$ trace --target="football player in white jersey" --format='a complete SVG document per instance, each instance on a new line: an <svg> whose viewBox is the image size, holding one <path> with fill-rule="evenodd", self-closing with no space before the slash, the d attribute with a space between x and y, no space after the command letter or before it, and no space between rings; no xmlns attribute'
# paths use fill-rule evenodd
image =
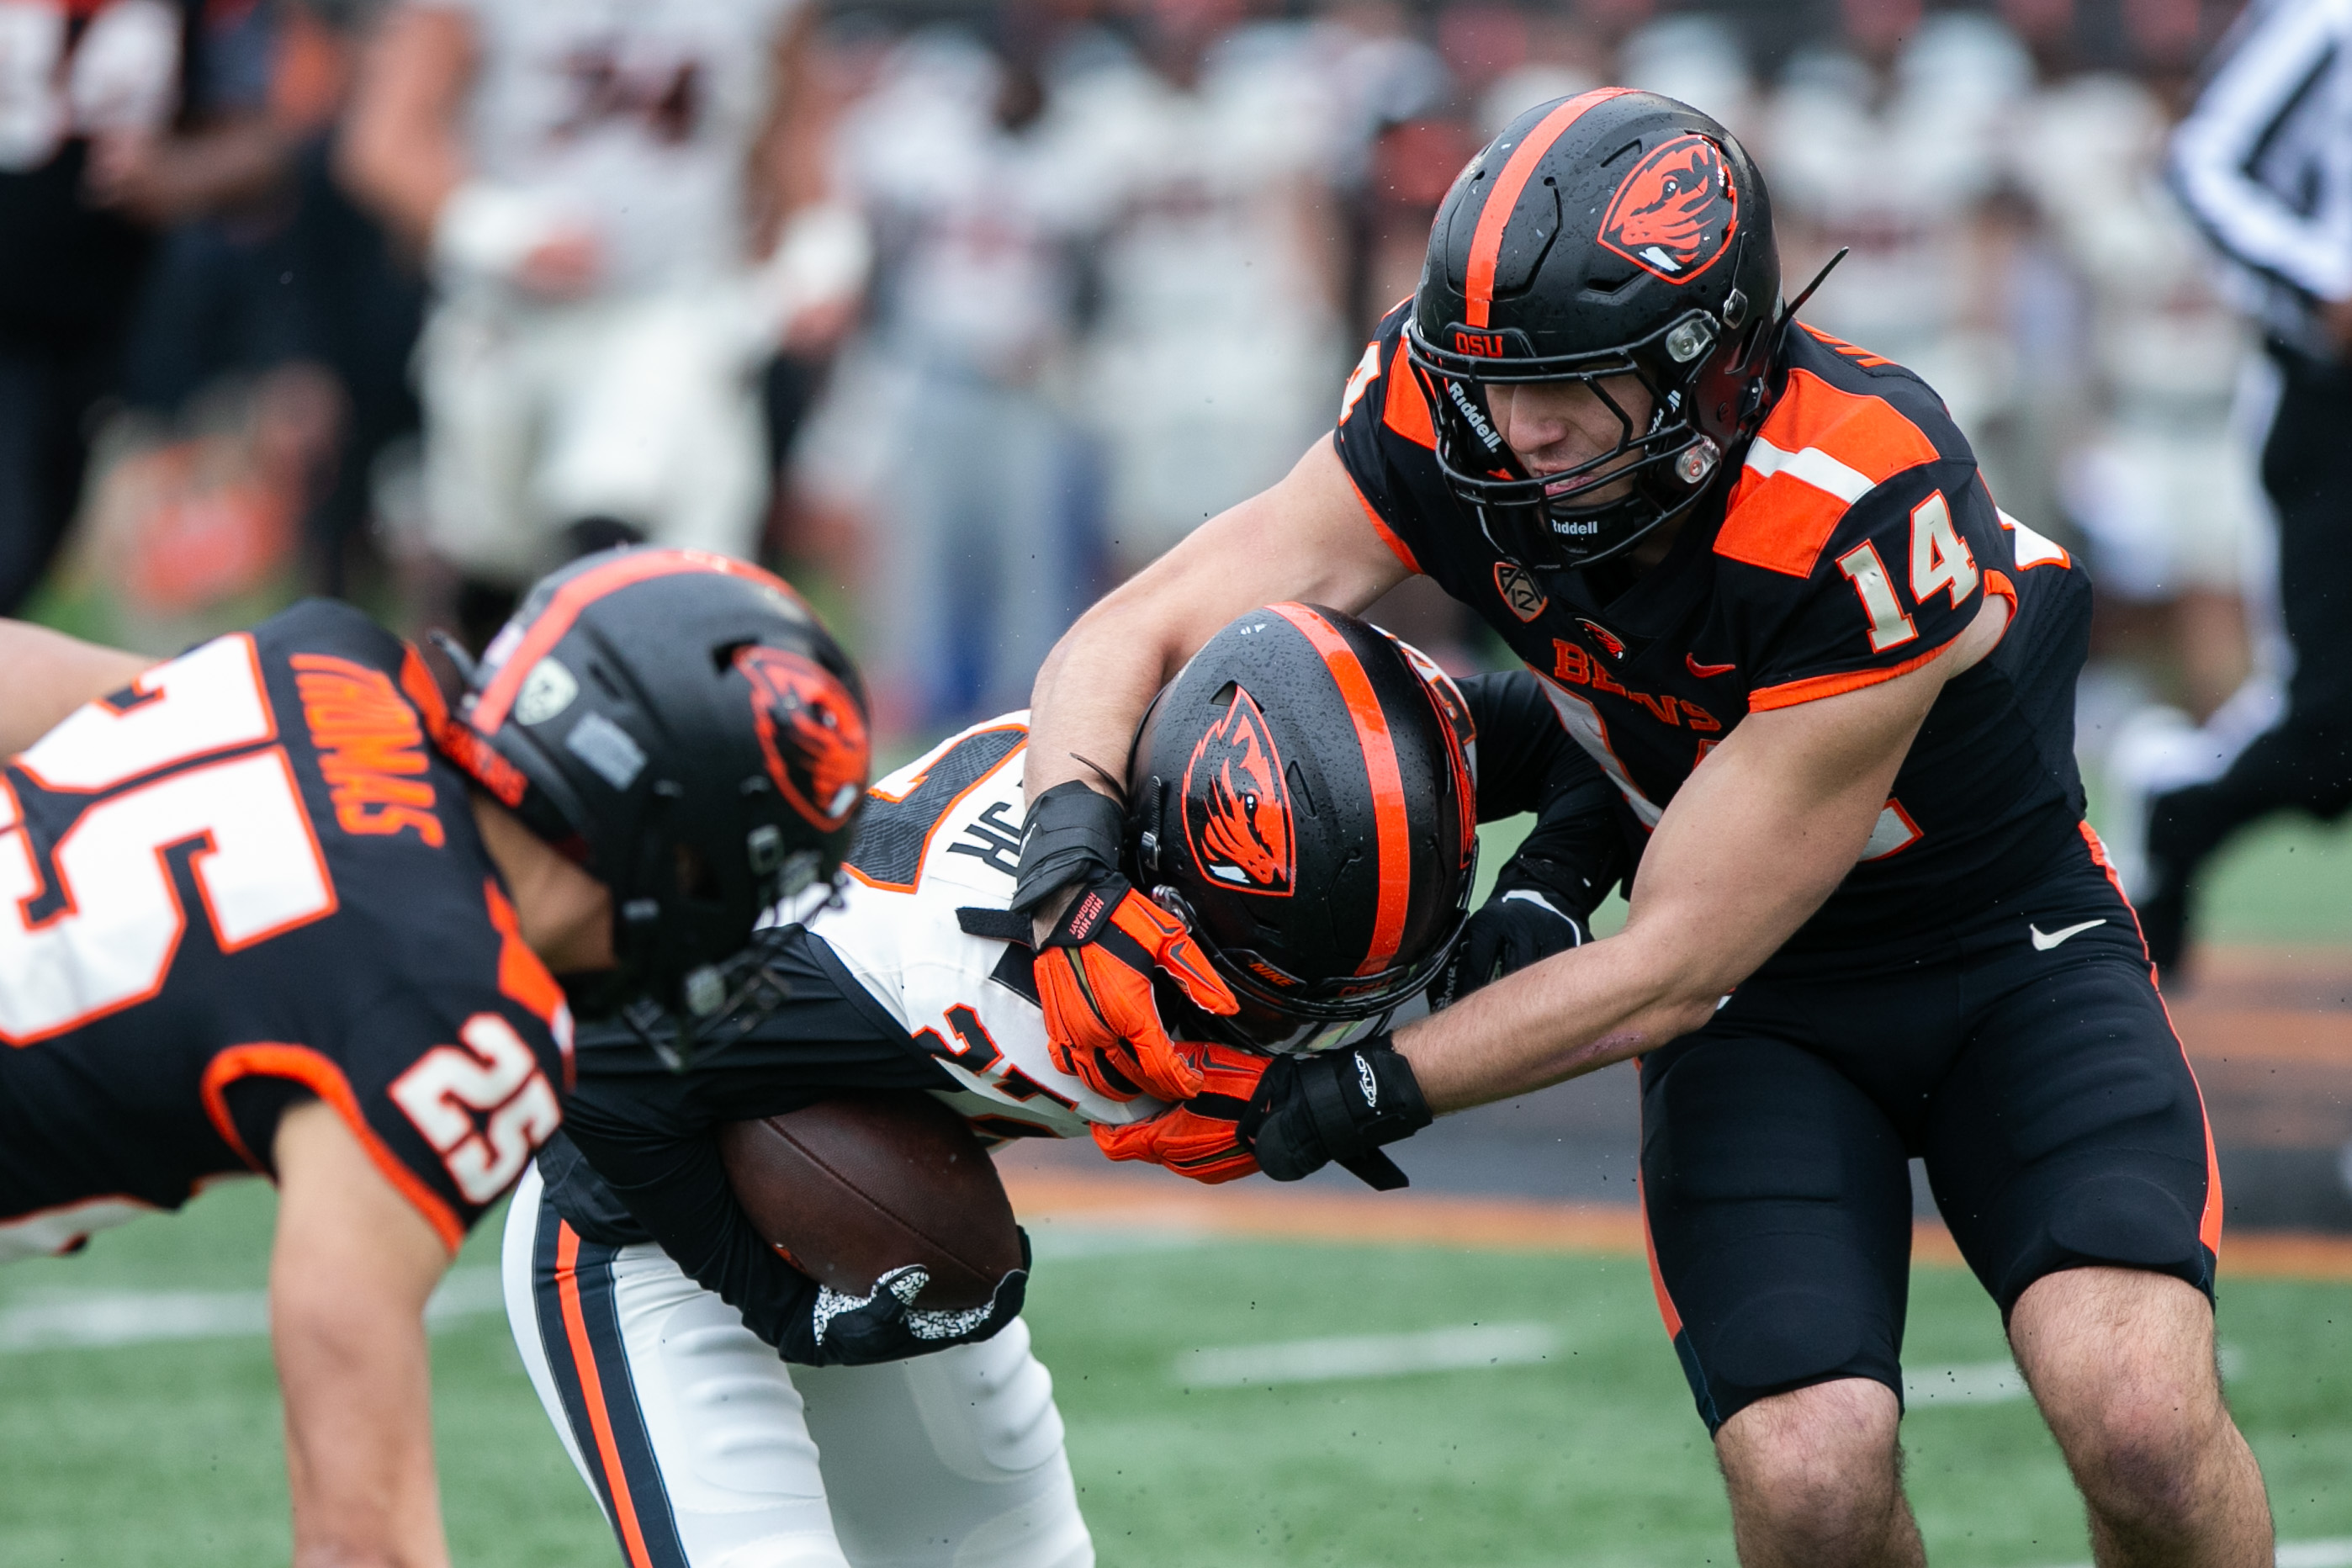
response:
<svg viewBox="0 0 2352 1568"><path fill-rule="evenodd" d="M791 332L842 312L864 277L866 240L856 219L823 201L817 103L804 84L814 10L802 0L404 0L386 22L359 80L342 156L351 183L427 256L438 294L417 357L425 417L426 542L466 583L467 620L493 626L499 595L575 552L633 539L746 557L754 546L768 489L753 370Z"/></svg>
<svg viewBox="0 0 2352 1568"><path fill-rule="evenodd" d="M583 1028L578 1088L565 1127L518 1193L505 1237L509 1321L538 1392L635 1566L1072 1568L1093 1562L1047 1373L1013 1315L992 1338L879 1365L839 1365L803 1277L759 1237L729 1188L712 1135L722 1122L789 1111L844 1090L925 1089L962 1111L985 1137L1092 1135L1113 1158L1140 1157L1126 1134L1164 1108L1096 1062L1084 1079L1055 1057L1038 1005L1025 916L1007 914L1018 865L1026 714L1013 713L958 734L870 791L840 898L771 931L767 957L787 999L754 1030L679 1077L617 1031ZM1160 1009L1190 1040L1174 1046L1213 1091L1236 1057L1280 1052L1266 1079L1311 1060L1391 1081L1381 1062L1350 1045L1433 986L1444 998L1582 940L1584 920L1625 862L1612 791L1556 723L1528 673L1454 682L1387 633L1339 614L1288 604L1252 613L1227 627L1162 694L1135 746L1128 780L1127 868L1181 918L1139 923L1129 904L1105 902L1095 942L1150 947L1170 975ZM1217 1182L1255 1169L1238 1131L1250 1108L1207 1092L1152 1128L1150 1157ZM1475 821L1525 812L1539 819L1486 907L1465 921L1475 868ZM1403 1177L1379 1156L1357 1173L1381 1186Z"/></svg>

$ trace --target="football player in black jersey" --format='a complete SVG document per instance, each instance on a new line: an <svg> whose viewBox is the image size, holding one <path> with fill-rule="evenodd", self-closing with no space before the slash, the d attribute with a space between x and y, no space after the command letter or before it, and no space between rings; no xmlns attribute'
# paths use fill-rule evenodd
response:
<svg viewBox="0 0 2352 1568"><path fill-rule="evenodd" d="M468 1229L554 1131L574 1075L569 986L678 1061L727 1043L710 1021L772 1003L776 981L746 948L757 915L782 895L833 877L867 773L863 710L848 665L796 595L766 573L696 553L641 550L590 558L543 582L489 651L454 716L423 658L347 605L314 601L161 664L0 622L0 734L10 750L0 788L0 1259L75 1248L93 1229L181 1205L211 1180L260 1173L280 1187L269 1312L284 1395L297 1564L446 1563L431 1454L423 1304ZM845 1346L900 1354L908 1338L890 1302L844 1325Z"/></svg>
<svg viewBox="0 0 2352 1568"><path fill-rule="evenodd" d="M1252 1172L1229 1114L1196 1094L1178 1140L1117 1068L1093 1081L1058 1063L1044 1026L1024 919L1005 914L1015 879L1024 724L1017 712L971 727L876 784L860 821L842 895L762 935L789 997L704 1070L675 1076L625 1032L583 1024L578 1095L509 1210L505 1252L507 1300L519 1349L552 1420L633 1564L660 1568L791 1563L797 1568L1081 1568L1093 1560L1046 1373L1017 1318L975 1342L882 1366L830 1366L832 1331L802 1310L810 1284L755 1233L722 1172L712 1131L727 1121L786 1112L845 1089L930 1090L988 1137L1092 1135L1116 1159L1147 1128L1150 1151L1212 1181ZM1457 995L1514 965L1573 945L1622 861L1604 778L1544 713L1546 701L1526 672L1453 682L1406 646L1353 618L1293 603L1245 615L1214 638L1160 696L1132 755L1122 862L1188 921L1179 954L1217 1015L1171 999L1192 1065L1211 1082L1260 1082L1271 1047L1357 1060L1349 1045L1432 982ZM1538 818L1485 909L1468 918L1474 823L1531 810Z"/></svg>
<svg viewBox="0 0 2352 1568"><path fill-rule="evenodd" d="M2072 752L2072 687L2084 650L2088 587L2065 552L1999 510L1939 399L1901 365L1801 325L1785 304L1765 183L1723 127L1672 100L1608 88L1528 110L1463 170L1436 218L1418 292L1386 318L1346 386L1338 427L1274 488L1221 515L1094 609L1059 644L1036 685L1022 890L1052 967L1082 973L1094 998L1149 986L1150 961L1107 949L1071 913L1112 899L1139 927L1159 917L1117 876L1115 807L1087 760L1112 752L1166 676L1242 605L1294 596L1355 610L1416 572L1477 610L1541 679L1557 719L1613 781L1638 864L1625 931L1540 963L1366 1050L1379 1072L1269 1074L1234 1126L1268 1174L1291 1177L1410 1132L1422 1119L1545 1085L1632 1056L1642 1058L1643 1190L1664 1321L1723 1464L1742 1559L1751 1563L1918 1563L1923 1549L1899 1480L1900 1353L1910 1235L1909 1157L1921 1158L1960 1250L2002 1311L2015 1354L2084 1493L2102 1563L2267 1563L2272 1531L2259 1470L2221 1400L2210 1302L2222 1208L2199 1089L2160 1003L2135 920L2087 824ZM1048 991L1047 1027L1078 1058L1127 1049L1156 1092L1183 1094L1181 1063L1155 1026L1135 1030Z"/></svg>

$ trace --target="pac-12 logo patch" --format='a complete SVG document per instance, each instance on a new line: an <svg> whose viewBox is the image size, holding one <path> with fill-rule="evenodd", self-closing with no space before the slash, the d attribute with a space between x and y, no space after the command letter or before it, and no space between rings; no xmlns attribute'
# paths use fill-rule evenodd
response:
<svg viewBox="0 0 2352 1568"><path fill-rule="evenodd" d="M1295 887L1295 830L1282 765L1262 711L1247 692L1237 686L1226 714L1202 738L1187 765L1182 789L1185 828L1193 860L1211 879L1237 891L1289 897Z"/></svg>
<svg viewBox="0 0 2352 1568"><path fill-rule="evenodd" d="M870 760L868 731L856 700L835 675L801 653L754 644L739 649L734 664L751 684L756 730L769 776L797 814L821 831L832 832L846 825L866 790Z"/></svg>
<svg viewBox="0 0 2352 1568"><path fill-rule="evenodd" d="M1737 231L1738 198L1720 148L1707 137L1691 133L1666 142L1642 159L1621 183L1604 215L1599 235L1601 245L1655 276L1678 286L1698 276L1721 258Z"/></svg>
<svg viewBox="0 0 2352 1568"><path fill-rule="evenodd" d="M1548 596L1530 573L1514 562L1496 562L1493 572L1497 591L1512 612L1524 623L1532 622L1544 613L1549 604Z"/></svg>

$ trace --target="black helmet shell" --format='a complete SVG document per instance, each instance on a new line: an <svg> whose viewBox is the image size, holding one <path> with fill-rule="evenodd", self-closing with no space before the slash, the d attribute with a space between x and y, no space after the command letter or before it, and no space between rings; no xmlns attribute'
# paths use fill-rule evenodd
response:
<svg viewBox="0 0 2352 1568"><path fill-rule="evenodd" d="M1431 405L1441 465L1455 495L1479 517L1496 546L1525 565L1551 570L1596 564L1688 509L1721 481L1726 458L1762 416L1781 284L1769 195L1760 174L1730 132L1696 109L1658 95L1610 87L1527 110L1464 168L1436 216L1407 334L1408 354ZM1615 450L1558 473L1530 474L1495 428L1485 389L1491 384L1569 382L1591 384L1619 415L1624 435ZM1651 399L1647 418L1622 406L1622 377L1638 378Z"/></svg>
<svg viewBox="0 0 2352 1568"><path fill-rule="evenodd" d="M744 951L759 917L782 898L836 875L870 772L866 708L855 668L806 605L781 578L708 552L630 547L585 557L538 583L475 668L448 750L496 796L612 889L617 972L592 988L595 1003L619 1012L650 1001L676 1025L675 1050L688 1055L696 1023L739 1012L745 999L727 963Z"/></svg>
<svg viewBox="0 0 2352 1568"><path fill-rule="evenodd" d="M1137 882L1182 918L1248 1011L1293 1022L1363 1019L1397 1005L1433 977L1461 928L1475 870L1474 740L1460 696L1436 667L1379 628L1335 610L1285 603L1246 614L1217 633L1157 697L1139 731L1130 762L1132 869Z"/></svg>

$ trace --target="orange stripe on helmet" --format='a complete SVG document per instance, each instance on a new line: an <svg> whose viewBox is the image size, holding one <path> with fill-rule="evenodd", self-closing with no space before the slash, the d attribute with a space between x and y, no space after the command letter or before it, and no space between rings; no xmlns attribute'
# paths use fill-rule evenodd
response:
<svg viewBox="0 0 2352 1568"><path fill-rule="evenodd" d="M1378 873L1378 895L1371 946L1357 974L1375 974L1389 967L1401 945L1411 892L1411 843L1406 799L1393 739L1384 711L1356 651L1332 625L1304 605L1286 602L1267 607L1302 633L1323 659L1349 710L1365 762L1374 807Z"/></svg>
<svg viewBox="0 0 2352 1568"><path fill-rule="evenodd" d="M1474 233L1465 273L1466 326L1488 326L1495 274L1505 229L1523 190L1539 163L1567 129L1589 109L1632 89L1602 87L1561 102L1534 127L1506 162L1487 196Z"/></svg>
<svg viewBox="0 0 2352 1568"><path fill-rule="evenodd" d="M733 576L779 590L798 605L801 598L784 581L760 568L714 553L687 550L641 550L627 552L562 584L481 693L467 719L473 728L486 735L495 731L505 719L526 675L572 627L589 605L624 587L659 577L701 573Z"/></svg>

